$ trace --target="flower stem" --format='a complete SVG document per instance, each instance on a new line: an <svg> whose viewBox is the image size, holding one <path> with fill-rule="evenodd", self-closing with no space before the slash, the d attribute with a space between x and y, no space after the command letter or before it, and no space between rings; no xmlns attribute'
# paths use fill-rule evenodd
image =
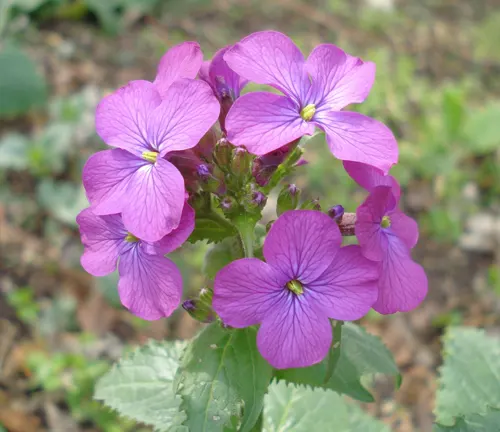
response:
<svg viewBox="0 0 500 432"><path fill-rule="evenodd" d="M254 239L254 231L256 223L249 215L245 213L234 221L235 225L238 229L242 246L244 251L245 257L253 257Z"/></svg>
<svg viewBox="0 0 500 432"><path fill-rule="evenodd" d="M326 384L332 377L341 354L341 345L342 327L344 322L340 320L336 322L334 329L332 348L329 353L326 375L323 384Z"/></svg>

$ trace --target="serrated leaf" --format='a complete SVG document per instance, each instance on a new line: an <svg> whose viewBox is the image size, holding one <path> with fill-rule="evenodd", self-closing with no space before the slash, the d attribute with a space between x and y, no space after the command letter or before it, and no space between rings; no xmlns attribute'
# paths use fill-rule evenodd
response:
<svg viewBox="0 0 500 432"><path fill-rule="evenodd" d="M215 215L197 215L195 222L195 228L188 241L195 244L198 241L206 240L210 243L218 243L227 237L231 237L237 235L236 228L230 223L219 215L213 214Z"/></svg>
<svg viewBox="0 0 500 432"><path fill-rule="evenodd" d="M484 107L471 111L468 118L465 123L464 129L468 145L474 153L483 153L495 150L500 146L500 137L498 133L498 122L500 118L500 101L493 101Z"/></svg>
<svg viewBox="0 0 500 432"><path fill-rule="evenodd" d="M205 257L203 267L203 271L208 278L214 279L219 270L220 270L231 262L237 259L242 258L244 254L241 245L241 243L238 237L229 237L214 245L209 249Z"/></svg>
<svg viewBox="0 0 500 432"><path fill-rule="evenodd" d="M361 327L352 323L344 323L341 341L341 354L331 378L325 385L324 381L327 368L327 358L322 362L312 367L283 370L276 373L277 378L285 380L289 382L317 387L323 387L343 393L363 402L374 402L372 394L364 387L363 382L377 374L398 376L399 372L392 355L379 338L369 334Z"/></svg>
<svg viewBox="0 0 500 432"><path fill-rule="evenodd" d="M360 408L346 402L337 392L321 389L311 389L300 386L288 385L283 381L271 385L265 399L264 424L263 431L268 432L285 432L289 431L300 432L322 431L349 432L384 432L389 430L385 425L362 411Z"/></svg>
<svg viewBox="0 0 500 432"><path fill-rule="evenodd" d="M472 415L466 418L463 417L459 418L453 426L448 426L437 424L433 427L433 432L500 432L500 411L495 410L483 415L477 415L479 414Z"/></svg>
<svg viewBox="0 0 500 432"><path fill-rule="evenodd" d="M106 374L98 381L95 389L94 398L102 401L107 405L121 414L135 419L140 422L153 426L160 431L188 431L181 425L186 416L180 409L181 399L174 393L173 382L178 366L180 353L184 344L169 342L151 342L135 350L129 357L122 359Z"/></svg>
<svg viewBox="0 0 500 432"><path fill-rule="evenodd" d="M243 414L239 431L249 432L257 420L262 409L265 394L272 376L272 368L261 356L256 347L256 330L252 328L233 330L222 329L217 323L213 323L202 331L188 346L183 357L177 378L178 388L177 392L183 397L182 409L188 414L185 423L191 431L204 432L224 431L225 426L230 426L232 416L239 415L243 407Z"/></svg>
<svg viewBox="0 0 500 432"><path fill-rule="evenodd" d="M461 327L450 327L444 337L444 363L442 367L439 382L440 386L436 398L436 414L438 422L445 425L452 425L454 417L467 416L474 414L485 414L489 407L500 408L500 339L486 336L483 330Z"/></svg>
<svg viewBox="0 0 500 432"><path fill-rule="evenodd" d="M25 113L34 107L38 107L44 104L46 100L47 92L46 83L44 79L37 71L35 65L29 57L22 51L14 47L7 46L0 50L0 117L15 116Z"/></svg>

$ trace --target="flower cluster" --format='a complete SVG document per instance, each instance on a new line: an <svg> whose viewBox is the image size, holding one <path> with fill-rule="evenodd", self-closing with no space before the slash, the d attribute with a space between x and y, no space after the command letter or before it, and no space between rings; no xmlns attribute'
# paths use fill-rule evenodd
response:
<svg viewBox="0 0 500 432"><path fill-rule="evenodd" d="M318 45L306 59L290 38L275 31L253 33L236 44L219 50L211 61L204 61L199 45L191 41L173 47L161 59L155 81L133 81L103 99L96 109L96 130L104 142L112 148L92 154L83 170L83 182L90 205L77 218L84 248L81 264L91 275L102 276L119 269L118 291L123 305L139 317L150 320L168 316L178 307L182 296L182 277L176 265L164 256L181 246L186 240L218 242L229 236L238 241L244 254L232 251L231 262L220 270L199 298L186 301L184 308L201 321L219 320L225 327L242 328L259 324L257 343L262 356L276 368L304 367L323 361L333 341L330 320L358 320L372 308L383 314L412 310L425 298L428 283L423 269L411 259L411 251L418 239L418 226L397 207L402 193L398 183L388 172L398 159L397 143L391 131L380 122L360 114L342 110L348 105L365 101L375 78L375 65L352 56L331 44ZM318 128L324 131L332 155L343 161L346 171L369 195L354 213L346 213L340 204L323 213L317 200L299 203L300 191L295 185L285 184L277 199L277 220L270 224L262 248L256 240L255 227L271 190L297 168L307 163L301 158L304 139ZM260 91L240 95L248 82L271 86L283 94ZM342 236L356 234L359 245L342 246Z"/></svg>

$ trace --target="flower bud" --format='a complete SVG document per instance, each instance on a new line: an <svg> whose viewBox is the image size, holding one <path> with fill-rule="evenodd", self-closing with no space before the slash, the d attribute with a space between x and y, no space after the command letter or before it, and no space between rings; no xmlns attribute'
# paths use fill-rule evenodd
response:
<svg viewBox="0 0 500 432"><path fill-rule="evenodd" d="M224 198L220 200L219 205L219 206L223 212L227 217L229 217L238 213L239 213L240 209L240 208L234 198L229 196L225 196Z"/></svg>
<svg viewBox="0 0 500 432"><path fill-rule="evenodd" d="M187 311L192 318L203 323L209 323L215 320L215 315L211 307L205 302L200 300L190 299L183 302L182 305L183 309Z"/></svg>
<svg viewBox="0 0 500 432"><path fill-rule="evenodd" d="M243 205L246 210L251 212L260 209L264 207L267 201L267 197L261 192L252 188L243 200Z"/></svg>
<svg viewBox="0 0 500 432"><path fill-rule="evenodd" d="M217 143L214 150L213 155L215 161L219 167L225 171L228 171L231 160L232 152L232 147L229 143L226 138L221 138Z"/></svg>
<svg viewBox="0 0 500 432"><path fill-rule="evenodd" d="M269 221L266 225L266 232L267 234L270 230L272 226L275 221L276 220L273 220Z"/></svg>
<svg viewBox="0 0 500 432"><path fill-rule="evenodd" d="M318 197L314 199L307 201L305 201L300 207L300 209L304 209L321 211L321 208Z"/></svg>
<svg viewBox="0 0 500 432"><path fill-rule="evenodd" d="M236 147L233 151L233 155L232 159L231 168L232 173L236 175L236 176L245 177L250 173L250 168L252 160L252 156L248 152L247 150L241 147Z"/></svg>
<svg viewBox="0 0 500 432"><path fill-rule="evenodd" d="M336 205L327 210L327 214L334 220L338 223L340 223L344 214L344 207L341 205Z"/></svg>
<svg viewBox="0 0 500 432"><path fill-rule="evenodd" d="M287 211L296 209L298 204L301 191L295 184L291 184L284 187L280 192L278 196L277 203L276 211L278 216Z"/></svg>
<svg viewBox="0 0 500 432"><path fill-rule="evenodd" d="M210 167L205 164L201 164L197 166L196 172L201 184L203 190L210 192L218 192L221 183L211 172Z"/></svg>

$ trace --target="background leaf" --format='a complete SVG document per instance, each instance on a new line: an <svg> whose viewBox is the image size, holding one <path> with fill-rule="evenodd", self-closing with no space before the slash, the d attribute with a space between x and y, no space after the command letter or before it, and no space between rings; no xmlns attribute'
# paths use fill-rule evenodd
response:
<svg viewBox="0 0 500 432"><path fill-rule="evenodd" d="M181 425L185 418L185 414L180 410L181 398L175 395L173 387L173 381L178 365L179 356L183 346L182 343L150 341L147 345L137 349L128 357L123 358L106 374L98 382L95 389L94 398L100 400L123 415L134 418L139 421L153 426L159 431L188 431Z"/></svg>
<svg viewBox="0 0 500 432"><path fill-rule="evenodd" d="M284 432L288 431L301 432L321 431L350 432L379 432L390 431L387 427L358 408L349 404L336 392L320 389L310 389L298 386L288 385L284 382L279 382L271 385L265 399L264 420L264 432Z"/></svg>
<svg viewBox="0 0 500 432"><path fill-rule="evenodd" d="M212 246L207 252L203 266L203 271L208 278L214 279L218 271L231 262L237 259L242 258L244 254L241 245L240 239L237 237L230 237L223 240L219 243Z"/></svg>
<svg viewBox="0 0 500 432"><path fill-rule="evenodd" d="M441 369L440 387L437 393L436 404L436 414L438 422L447 425L453 424L454 417L467 416L474 414L485 414L489 407L500 409L500 341L495 338L486 336L483 330L461 327L450 327L444 338L444 363Z"/></svg>
<svg viewBox="0 0 500 432"><path fill-rule="evenodd" d="M344 323L341 342L341 354L331 379L325 384L323 383L326 373L327 359L317 365L307 368L290 369L276 372L278 378L294 383L308 385L312 387L324 387L350 396L364 402L374 402L373 395L362 385L362 379L379 374L398 376L399 372L392 355L379 338L369 334L361 327L352 323Z"/></svg>
<svg viewBox="0 0 500 432"><path fill-rule="evenodd" d="M466 136L470 146L475 153L481 153L496 150L500 145L500 136L498 132L498 122L500 118L500 103L497 101L493 101L485 106L471 111L464 127Z"/></svg>
<svg viewBox="0 0 500 432"><path fill-rule="evenodd" d="M183 401L182 407L187 415L186 425L193 431L202 432L223 431L225 426L230 425L231 417L239 414L244 406L240 432L250 431L257 420L262 409L265 394L272 376L272 368L261 356L256 347L256 330L252 328L229 331L221 328L216 322L207 327L189 344L183 357L177 378L178 392L182 397Z"/></svg>
<svg viewBox="0 0 500 432"><path fill-rule="evenodd" d="M37 71L35 65L32 61L23 51L11 46L5 46L0 52L0 117L9 117L24 114L32 108L41 106L45 103L47 94L46 83L44 79Z"/></svg>
<svg viewBox="0 0 500 432"><path fill-rule="evenodd" d="M203 215L196 217L195 224L195 228L188 241L195 244L198 241L206 240L210 243L217 243L228 237L235 236L237 233L236 228L226 220L216 214L212 214L208 215Z"/></svg>
<svg viewBox="0 0 500 432"><path fill-rule="evenodd" d="M461 417L457 421L454 426L446 426L438 424L434 426L433 432L500 432L500 411L495 411L490 412L485 415L472 415L466 418Z"/></svg>

